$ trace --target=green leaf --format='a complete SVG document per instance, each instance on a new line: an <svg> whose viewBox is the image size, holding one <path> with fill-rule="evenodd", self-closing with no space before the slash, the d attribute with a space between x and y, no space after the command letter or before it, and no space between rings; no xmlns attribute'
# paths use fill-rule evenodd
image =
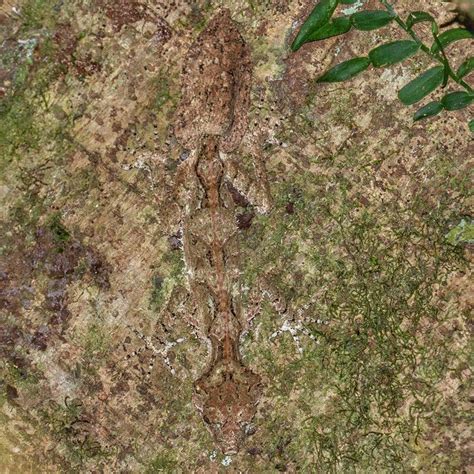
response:
<svg viewBox="0 0 474 474"><path fill-rule="evenodd" d="M351 21L354 27L359 30L366 31L377 29L386 25L392 21L395 17L392 13L382 10L365 10L351 15Z"/></svg>
<svg viewBox="0 0 474 474"><path fill-rule="evenodd" d="M440 102L436 101L433 101L418 110L414 115L413 120L416 121L429 117L436 115L442 111L443 110L443 106Z"/></svg>
<svg viewBox="0 0 474 474"><path fill-rule="evenodd" d="M426 71L416 78L407 84L399 91L398 96L402 103L409 105L416 103L440 86L443 80L444 74L444 66L436 66Z"/></svg>
<svg viewBox="0 0 474 474"><path fill-rule="evenodd" d="M441 100L441 102L444 108L451 111L461 109L471 104L474 99L474 94L470 94L464 91L455 91L457 92L452 92L445 95Z"/></svg>
<svg viewBox="0 0 474 474"><path fill-rule="evenodd" d="M411 12L408 17L406 22L406 26L411 30L412 26L418 23L423 22L428 22L435 23L435 21L433 17L429 14L423 11L414 11L416 12Z"/></svg>
<svg viewBox="0 0 474 474"><path fill-rule="evenodd" d="M337 65L329 70L322 76L316 82L339 82L347 80L353 77L368 68L370 64L370 60L366 57L357 57L341 63Z"/></svg>
<svg viewBox="0 0 474 474"><path fill-rule="evenodd" d="M465 39L474 38L474 34L468 30L463 28L454 28L441 33L438 37L439 42L443 48L452 43L460 40ZM435 53L440 51L440 47L436 41L431 45L431 52Z"/></svg>
<svg viewBox="0 0 474 474"><path fill-rule="evenodd" d="M470 132L474 133L474 119L471 119L468 124Z"/></svg>
<svg viewBox="0 0 474 474"><path fill-rule="evenodd" d="M338 4L338 0L320 0L301 27L296 37L291 46L292 51L297 51L302 45L308 41L308 37L319 29L329 21L334 11Z"/></svg>
<svg viewBox="0 0 474 474"><path fill-rule="evenodd" d="M464 77L474 70L474 57L470 57L472 58L469 58L460 65L457 71L457 76L460 78Z"/></svg>
<svg viewBox="0 0 474 474"><path fill-rule="evenodd" d="M347 4L352 5L350 4L354 4L359 0L340 0L339 4L340 3L343 4Z"/></svg>
<svg viewBox="0 0 474 474"><path fill-rule="evenodd" d="M420 46L415 41L405 40L397 41L384 44L375 48L369 52L369 58L373 66L377 67L381 67L397 63L413 55L418 51Z"/></svg>
<svg viewBox="0 0 474 474"><path fill-rule="evenodd" d="M310 35L306 41L307 42L320 40L339 35L343 34L349 31L352 25L349 16L343 16L341 17L337 17L332 20Z"/></svg>

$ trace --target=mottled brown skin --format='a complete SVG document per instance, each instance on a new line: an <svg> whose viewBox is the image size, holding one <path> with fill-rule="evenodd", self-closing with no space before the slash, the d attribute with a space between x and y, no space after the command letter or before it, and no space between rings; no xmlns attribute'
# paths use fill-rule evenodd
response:
<svg viewBox="0 0 474 474"><path fill-rule="evenodd" d="M194 402L224 453L229 454L237 452L245 434L245 429L254 417L260 391L260 377L242 364L239 348L239 338L247 324L240 307L238 232L232 197L224 183L225 167L220 152L229 152L237 147L246 130L251 74L249 51L227 10L222 10L210 23L190 48L183 71L183 97L177 112L175 134L181 145L194 151L187 163L187 182L195 184L195 190L187 194L183 224L184 250L190 285L197 311L196 318L193 323L210 344L210 356L206 371L195 383Z"/></svg>
<svg viewBox="0 0 474 474"><path fill-rule="evenodd" d="M245 132L247 125L247 112L250 102L251 66L249 49L232 20L228 10L224 9L214 17L205 29L191 46L185 59L182 77L182 99L177 111L175 121L175 135L183 147L190 149L197 149L202 135L216 135L221 137L219 150L226 152L231 151L237 147Z"/></svg>

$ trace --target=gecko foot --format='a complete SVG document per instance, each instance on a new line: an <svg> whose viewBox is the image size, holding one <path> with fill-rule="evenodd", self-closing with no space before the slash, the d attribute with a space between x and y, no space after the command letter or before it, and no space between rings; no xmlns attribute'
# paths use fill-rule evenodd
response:
<svg viewBox="0 0 474 474"><path fill-rule="evenodd" d="M143 341L143 346L129 353L125 356L124 360L128 361L134 357L138 357L146 350L151 351L152 353L149 360L147 370L141 369L147 380L149 379L153 370L157 357L160 357L163 363L174 376L176 372L171 363L168 356L169 351L175 346L185 340L185 338L179 338L174 341L165 341L156 335L152 338L143 334L139 331L131 326L127 326L139 339ZM153 338L158 343L153 342ZM126 348L124 344L124 349L126 352Z"/></svg>
<svg viewBox="0 0 474 474"><path fill-rule="evenodd" d="M319 344L319 340L317 338L303 323L327 324L327 322L317 319L303 318L302 320L290 319L285 319L279 329L278 329L270 335L269 340L272 340L281 335L282 333L287 332L291 335L296 346L297 350L299 354L303 354L303 348L301 344L300 333L306 336L310 339L316 344Z"/></svg>

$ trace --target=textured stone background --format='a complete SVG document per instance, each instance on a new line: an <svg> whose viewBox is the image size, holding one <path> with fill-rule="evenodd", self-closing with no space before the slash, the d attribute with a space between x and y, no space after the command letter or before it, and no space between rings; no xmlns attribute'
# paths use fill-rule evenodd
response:
<svg viewBox="0 0 474 474"><path fill-rule="evenodd" d="M469 386L468 346L472 300L469 284L473 245L445 237L463 220L470 223L473 143L467 128L469 110L447 113L426 122L412 123L413 110L397 101L396 91L430 63L422 54L385 70L370 70L345 84L317 85L314 78L333 64L366 52L379 43L404 36L394 25L372 33L357 32L304 47L293 55L288 44L315 2L272 0L205 1L51 0L7 0L0 3L0 191L1 209L0 278L1 423L0 452L3 472L311 472L466 472L473 466L468 415L473 396ZM239 151L244 172L257 183L265 168L272 197L272 208L265 214L244 198L238 213L241 230L243 296L248 308L257 303L262 308L244 342L245 361L265 379L265 390L255 422L239 455L222 458L191 402L192 382L204 368L206 350L193 335L180 308L186 296L179 236L180 209L176 203L176 170L183 153L171 134L172 115L180 99L180 69L188 46L222 5L230 9L252 51L254 71L248 139L260 142L260 157L250 156L244 141ZM132 329L170 341L186 337L168 353L176 375L158 360L147 380L148 354L125 358L143 344ZM302 354L287 331L272 339L272 333L291 324L306 326L318 343L300 333ZM449 5L427 0L416 2L442 22L449 17ZM467 56L470 45L461 41L448 49L455 67ZM395 7L403 16L413 2L398 0ZM364 8L377 7L378 1L370 0Z"/></svg>

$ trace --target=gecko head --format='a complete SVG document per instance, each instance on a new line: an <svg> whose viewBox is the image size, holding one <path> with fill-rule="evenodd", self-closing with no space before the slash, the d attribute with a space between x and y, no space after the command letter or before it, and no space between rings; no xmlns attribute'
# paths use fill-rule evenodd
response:
<svg viewBox="0 0 474 474"><path fill-rule="evenodd" d="M221 361L213 366L211 370L195 383L195 402L214 437L224 454L236 454L244 438L246 429L254 417L260 389L260 378L249 369L234 361Z"/></svg>

